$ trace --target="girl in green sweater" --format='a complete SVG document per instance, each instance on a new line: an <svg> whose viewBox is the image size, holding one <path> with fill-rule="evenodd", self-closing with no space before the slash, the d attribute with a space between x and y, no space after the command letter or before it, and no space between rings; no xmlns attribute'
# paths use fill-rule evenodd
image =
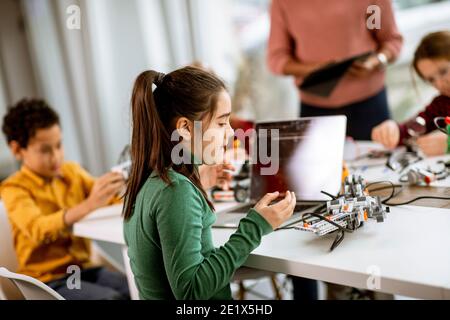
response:
<svg viewBox="0 0 450 320"><path fill-rule="evenodd" d="M131 151L133 163L125 197L124 216L124 231L131 267L141 299L231 299L230 281L234 273L246 260L248 256L259 244L263 236L271 232L291 216L296 202L295 194L288 191L282 200L271 206L271 202L279 196L278 192L265 195L240 223L236 231L222 247L214 249L211 233L211 226L215 220L214 208L201 184L197 164L215 165L223 162L224 150L233 133L229 121L231 110L230 97L223 82L213 74L195 67L184 67L166 75L153 71L146 71L140 74L135 82L131 99L132 117L132 132Z"/></svg>

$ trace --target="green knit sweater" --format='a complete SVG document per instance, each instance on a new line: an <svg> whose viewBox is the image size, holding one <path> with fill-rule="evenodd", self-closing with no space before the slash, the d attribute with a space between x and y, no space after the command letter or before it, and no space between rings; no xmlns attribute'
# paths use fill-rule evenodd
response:
<svg viewBox="0 0 450 320"><path fill-rule="evenodd" d="M153 173L143 186L137 196L132 217L124 223L124 233L132 270L141 299L231 299L230 281L236 269L244 263L249 255L260 243L261 238L272 231L272 227L259 213L252 209L241 221L237 230L222 247L215 249L212 241L211 226L216 218L200 191L184 176L170 169L169 175L172 185L168 185Z"/></svg>

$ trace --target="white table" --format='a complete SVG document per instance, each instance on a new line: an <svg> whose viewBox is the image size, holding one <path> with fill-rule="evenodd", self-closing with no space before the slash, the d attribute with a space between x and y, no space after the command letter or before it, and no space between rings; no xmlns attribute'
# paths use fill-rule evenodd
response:
<svg viewBox="0 0 450 320"><path fill-rule="evenodd" d="M357 157L368 153L374 150L384 150L380 144L366 141L358 141L357 144L346 141L346 163L353 173L361 175L369 182L378 181L383 181L388 180L394 183L399 183L400 173L392 171L385 166L387 158L375 159L363 159L355 161L351 160ZM450 155L442 155L444 156L429 157L419 162L412 164L410 167L420 168L425 169L430 168L434 171L441 171L443 166L436 163L441 160L446 161L450 160ZM436 187L450 187L450 177L445 179L432 182L429 186ZM406 168L402 174L407 172L409 168Z"/></svg>
<svg viewBox="0 0 450 320"><path fill-rule="evenodd" d="M332 253L328 251L334 236L316 237L315 235L294 230L285 230L274 232L263 238L261 245L251 253L245 265L251 267L299 276L361 288L366 288L383 292L427 299L450 299L450 251L447 247L450 243L450 210L412 206L392 208L387 220L383 223L370 222L352 234L346 234L344 241ZM74 224L74 233L78 236L119 244L123 247L123 252L133 298L137 299L137 293L129 266L122 230L121 205L104 209L92 214L89 219ZM214 245L219 246L224 244L232 233L233 229L213 229ZM218 205L218 211L222 209L233 204Z"/></svg>
<svg viewBox="0 0 450 320"><path fill-rule="evenodd" d="M352 234L346 234L343 242L331 254L328 250L335 235L330 235L320 238L312 234L293 230L284 230L273 233L263 238L261 245L251 253L245 265L251 267L356 287L419 298L450 299L450 251L447 247L450 243L450 209L410 206L392 208L387 220L383 223L370 222ZM121 205L98 210L87 218L74 225L74 233L79 236L121 245L132 297L137 300L138 296L130 268L122 230ZM345 155L348 160L376 149L382 149L381 145L370 142L354 142L346 141ZM362 173L366 180L390 180L397 183L398 176L378 165ZM225 243L233 232L233 229L213 229L213 240L216 247ZM218 212L235 205L235 203L215 204ZM426 159L421 165L435 163L437 159L450 159L448 155L443 157ZM450 186L450 179L448 178L435 186ZM367 165L381 160L364 160Z"/></svg>

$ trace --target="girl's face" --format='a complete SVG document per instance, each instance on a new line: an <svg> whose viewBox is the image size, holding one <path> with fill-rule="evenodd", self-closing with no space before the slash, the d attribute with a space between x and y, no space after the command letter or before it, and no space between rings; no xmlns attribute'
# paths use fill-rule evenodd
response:
<svg viewBox="0 0 450 320"><path fill-rule="evenodd" d="M450 61L446 59L430 59L422 59L417 62L417 67L420 73L425 80L432 85L443 95L450 97Z"/></svg>
<svg viewBox="0 0 450 320"><path fill-rule="evenodd" d="M199 143L194 148L196 157L202 160L202 163L210 165L224 163L224 156L226 147L234 134L234 130L232 129L230 124L231 106L231 99L228 93L224 90L218 95L216 110L211 119L207 119L202 122L203 130L201 146L202 151L198 149Z"/></svg>

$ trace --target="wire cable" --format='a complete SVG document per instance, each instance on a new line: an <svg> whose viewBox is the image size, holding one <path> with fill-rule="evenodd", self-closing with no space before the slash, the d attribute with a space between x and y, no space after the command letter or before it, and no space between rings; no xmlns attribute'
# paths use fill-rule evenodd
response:
<svg viewBox="0 0 450 320"><path fill-rule="evenodd" d="M386 202L393 198L395 195L395 184L390 181L384 180L386 181L379 181L367 184L366 187L366 189L370 191L368 188L373 185L382 184L389 184L392 189L392 191L390 195L385 199L381 201L382 204L386 204ZM402 190L401 188L400 192Z"/></svg>
<svg viewBox="0 0 450 320"><path fill-rule="evenodd" d="M390 206L395 206L406 205L419 200L424 199L429 199L446 200L450 200L450 197L446 197L430 196L421 196L417 197L407 201L399 203L383 203Z"/></svg>
<svg viewBox="0 0 450 320"><path fill-rule="evenodd" d="M447 136L448 134L448 133L446 129L446 124L443 128L439 123L439 121L445 121L445 117L435 117L433 120L434 123L437 129L442 132L446 134ZM445 125L445 122L444 123Z"/></svg>
<svg viewBox="0 0 450 320"><path fill-rule="evenodd" d="M406 205L422 199L429 199L446 200L450 200L450 197L427 196L420 196L401 203L388 203L388 201L395 197L403 190L403 186L399 185L401 186L399 192L395 193L395 189L398 185L396 185L389 181L378 181L369 184L365 187L367 188L373 185L384 183L390 184L390 186L385 187L381 188L377 188L369 191L381 190L385 188L392 188L392 190L391 194L387 198L382 201L382 204L389 206L395 206Z"/></svg>
<svg viewBox="0 0 450 320"><path fill-rule="evenodd" d="M387 186L381 187L380 187L369 190L368 189L369 193L372 192L383 190L387 189L392 188L392 185ZM397 188L403 188L403 185L399 184L394 184L394 187Z"/></svg>
<svg viewBox="0 0 450 320"><path fill-rule="evenodd" d="M403 192L404 185L395 184L390 181L384 180L386 181L378 181L370 183L365 186L369 193L377 191L391 188L393 190L388 197L381 201L381 203L387 206L395 206L406 205L419 200L424 199L450 200L450 197L428 196L420 196L404 202L398 203L388 203L388 201L396 197L402 190ZM345 236L345 232L353 232L354 230L344 227L333 221L329 220L321 214L326 213L323 209L328 205L325 203L312 212L304 213L298 223L303 222L312 217L314 217L327 222L332 225L338 228L337 230L337 234L330 248L330 252L334 250L343 240ZM338 198L343 195L332 196L333 195L324 191L320 192L328 196L334 200ZM285 226L287 227L278 228L274 231L290 229L296 229L292 226ZM369 187L381 184L387 184L387 186L378 187L371 190L370 191ZM396 188L401 188L397 191L396 193Z"/></svg>
<svg viewBox="0 0 450 320"><path fill-rule="evenodd" d="M334 250L343 240L345 235L345 232L341 230L340 229L334 240L330 248L330 252Z"/></svg>
<svg viewBox="0 0 450 320"><path fill-rule="evenodd" d="M343 227L337 223L333 221L329 220L325 217L319 214L315 213L306 213L302 216L304 217L305 215L312 216L329 223L336 227L340 230L345 231L352 233L353 231L354 230L344 227ZM305 217L304 219L306 219Z"/></svg>
<svg viewBox="0 0 450 320"><path fill-rule="evenodd" d="M324 191L320 191L321 193L326 195L333 199L334 201L337 197L329 193Z"/></svg>
<svg viewBox="0 0 450 320"><path fill-rule="evenodd" d="M327 219L323 216L318 213L310 212L311 213L307 213L303 214L302 219L298 222L304 221L311 216L327 222L338 228L338 232L330 248L330 252L332 251L343 241L345 233L346 232L352 233L353 231L352 229L346 228L334 222ZM274 231L290 229L294 229L296 227L282 227L284 228L279 228Z"/></svg>

